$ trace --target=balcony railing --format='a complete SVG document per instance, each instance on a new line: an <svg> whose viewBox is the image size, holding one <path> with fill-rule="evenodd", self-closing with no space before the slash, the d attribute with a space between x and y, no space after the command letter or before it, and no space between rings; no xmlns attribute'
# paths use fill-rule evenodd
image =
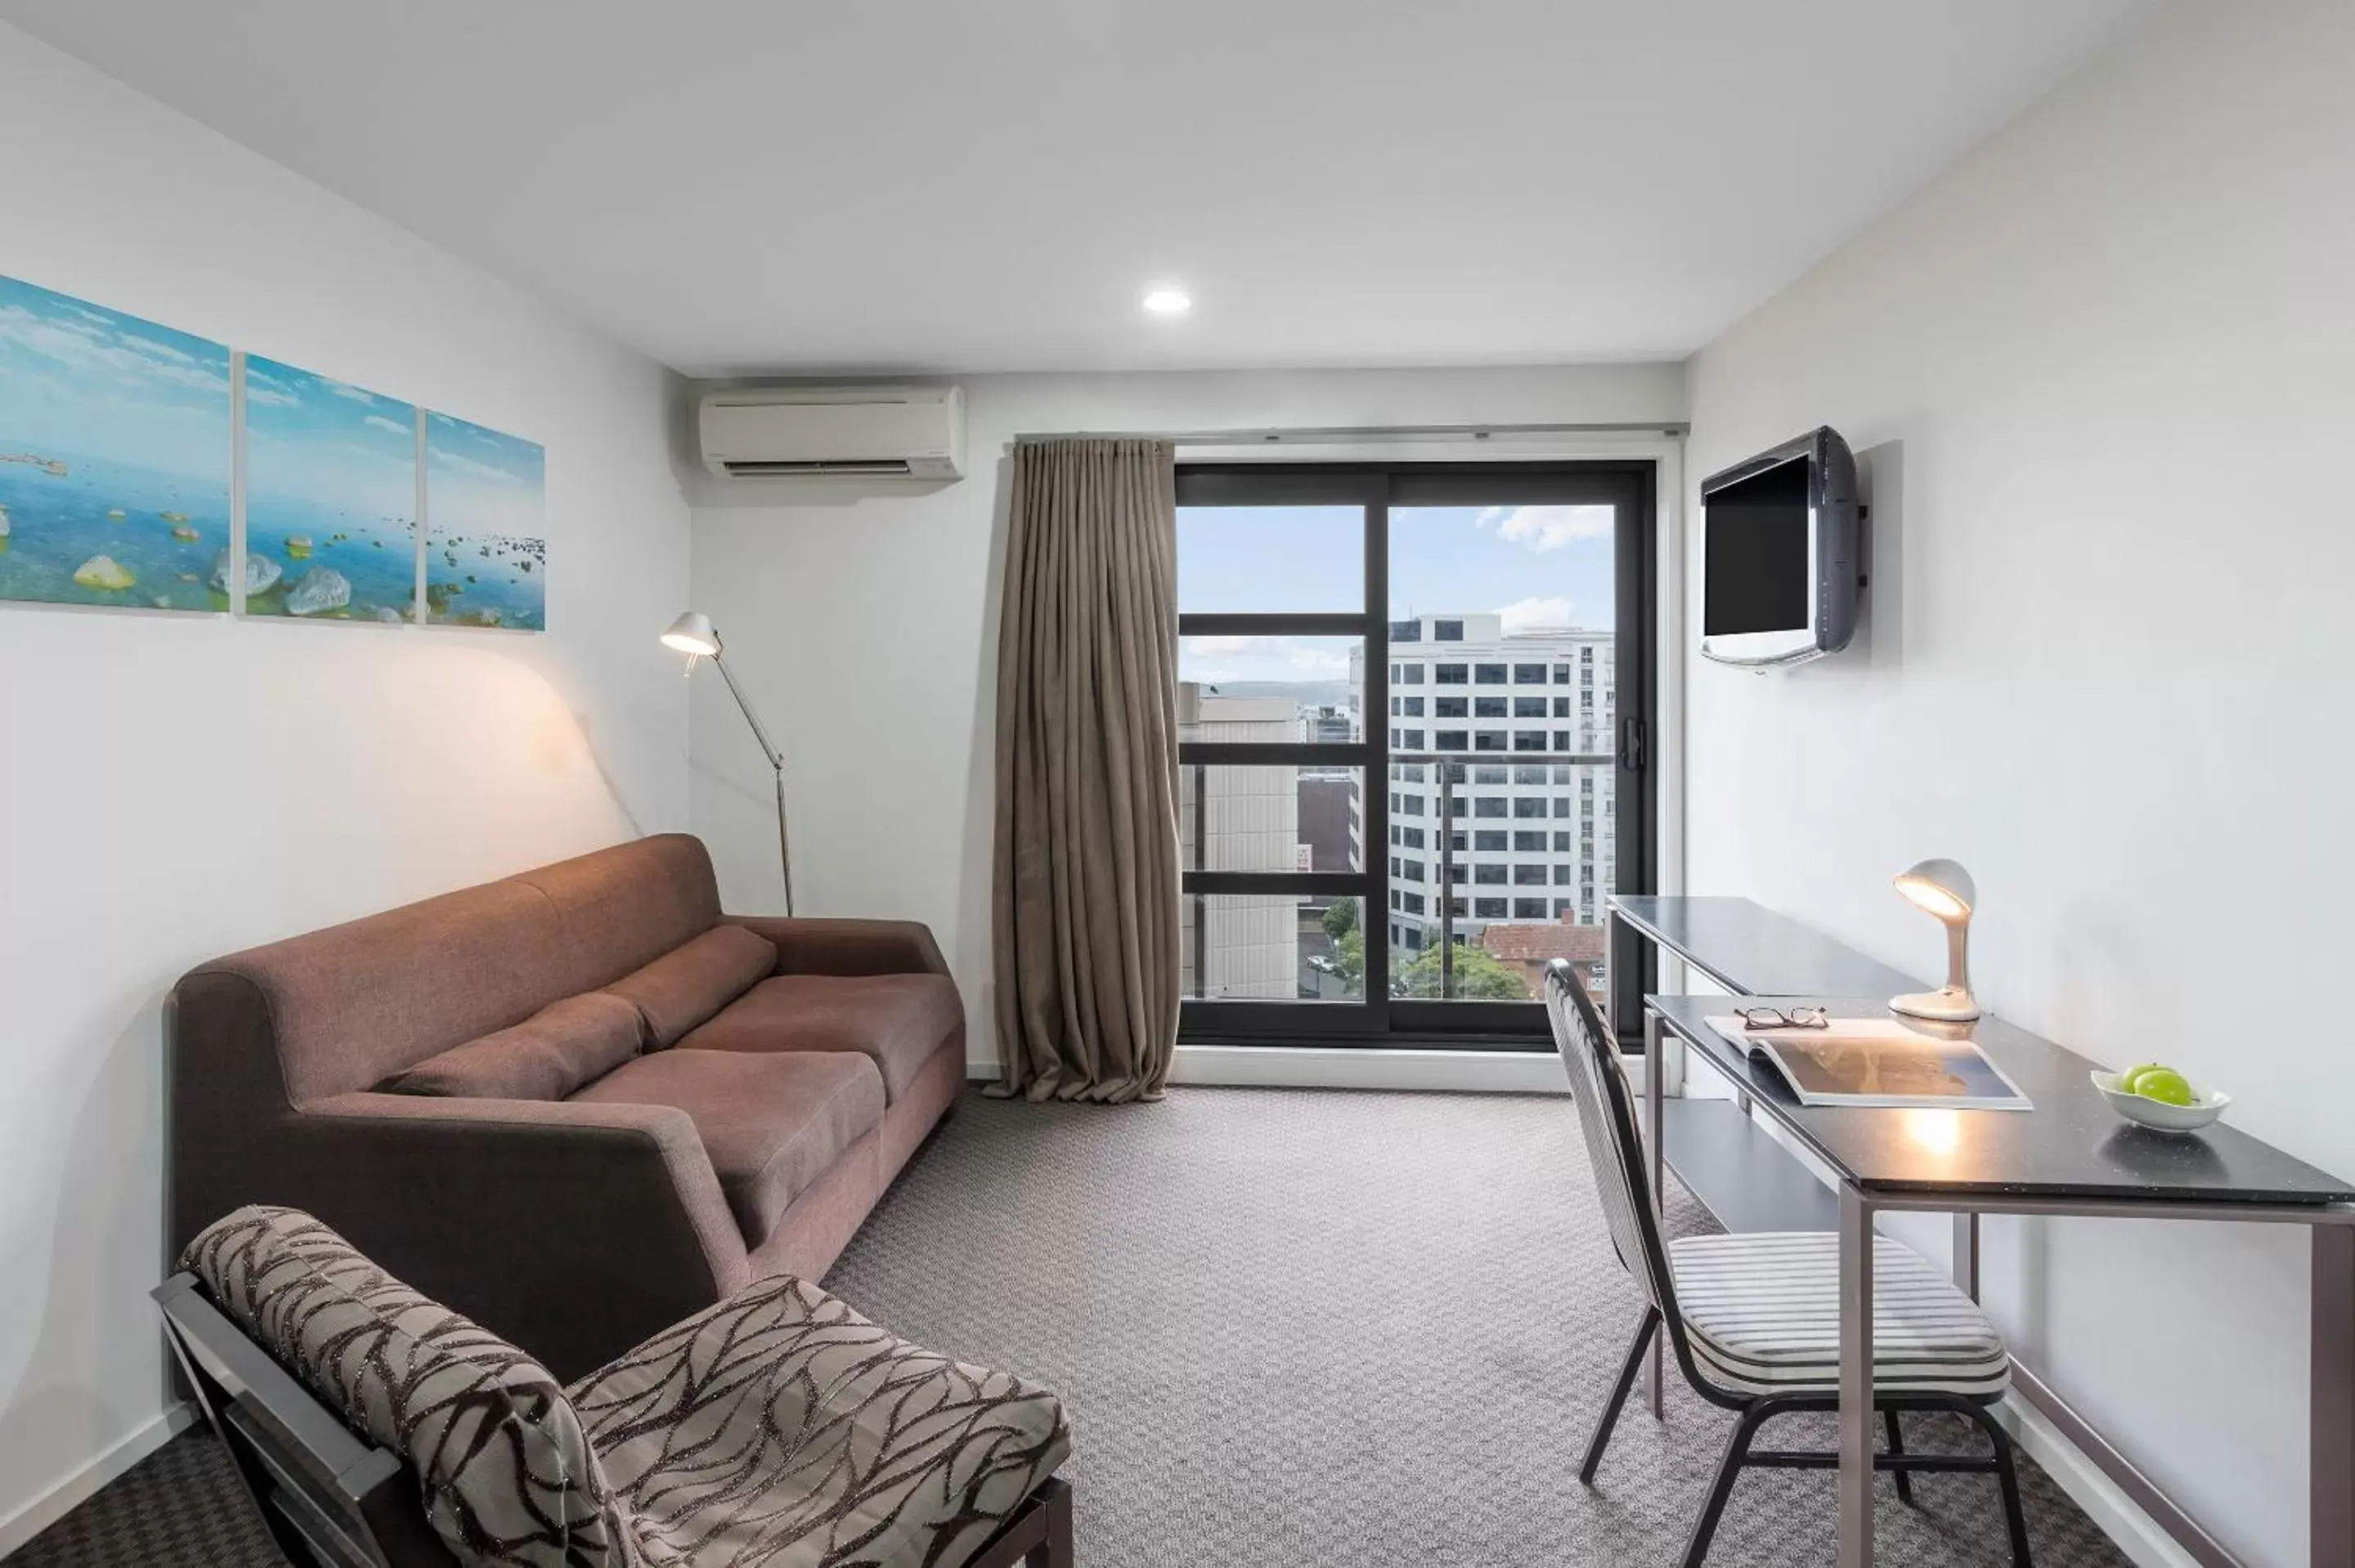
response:
<svg viewBox="0 0 2355 1568"><path fill-rule="evenodd" d="M1452 752L1391 752L1387 760L1392 764L1423 765L1434 770L1440 789L1440 808L1438 815L1438 906L1441 956L1441 996L1455 996L1455 980L1456 903L1452 889L1469 883L1455 862L1454 799L1467 766L1496 766L1496 753ZM1614 766L1617 758L1608 753L1549 753L1544 767Z"/></svg>

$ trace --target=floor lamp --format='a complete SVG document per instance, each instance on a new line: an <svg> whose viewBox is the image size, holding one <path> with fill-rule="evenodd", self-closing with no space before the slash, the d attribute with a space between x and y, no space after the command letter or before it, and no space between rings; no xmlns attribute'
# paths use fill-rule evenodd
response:
<svg viewBox="0 0 2355 1568"><path fill-rule="evenodd" d="M785 916L794 914L783 759L724 662L721 641L709 616L690 610L680 615L660 639L665 645L689 655L687 671L690 677L698 660L709 659L721 674L729 691L749 724L774 775L781 870L783 881Z"/></svg>

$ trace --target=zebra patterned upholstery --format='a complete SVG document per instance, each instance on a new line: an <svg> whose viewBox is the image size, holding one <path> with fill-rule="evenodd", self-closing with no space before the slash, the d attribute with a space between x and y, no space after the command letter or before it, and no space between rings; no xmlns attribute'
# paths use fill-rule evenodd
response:
<svg viewBox="0 0 2355 1568"><path fill-rule="evenodd" d="M250 1207L210 1225L182 1256L218 1306L342 1417L411 1467L435 1531L461 1563L563 1568L954 1568L969 1561L1070 1452L1063 1410L1054 1395L1010 1376L961 1365L898 1340L814 1286L784 1276L765 1280L663 1333L567 1390L519 1351L387 1276L321 1223L294 1210Z"/></svg>
<svg viewBox="0 0 2355 1568"><path fill-rule="evenodd" d="M593 1445L631 1513L646 1563L655 1568L700 1564L958 1564L973 1557L1070 1452L1062 1406L1052 1394L1009 1375L959 1364L900 1340L807 1281L777 1276L655 1338L570 1390Z"/></svg>
<svg viewBox="0 0 2355 1568"><path fill-rule="evenodd" d="M1828 1233L1701 1235L1675 1240L1668 1246L1677 1298L1695 1358L1710 1378L1730 1391L1759 1394L1835 1392L1838 1385L1838 1237ZM2008 1389L2009 1361L2004 1343L1980 1308L1919 1255L1894 1240L1876 1237L1874 1265L1874 1383L1882 1392L1943 1393L1992 1398Z"/></svg>
<svg viewBox="0 0 2355 1568"><path fill-rule="evenodd" d="M319 1221L294 1210L249 1206L208 1227L185 1251L180 1266L195 1273L217 1306L350 1425L410 1464L434 1530L462 1563L579 1568L634 1568L641 1562L586 1435L560 1384L523 1352L387 1275Z"/></svg>

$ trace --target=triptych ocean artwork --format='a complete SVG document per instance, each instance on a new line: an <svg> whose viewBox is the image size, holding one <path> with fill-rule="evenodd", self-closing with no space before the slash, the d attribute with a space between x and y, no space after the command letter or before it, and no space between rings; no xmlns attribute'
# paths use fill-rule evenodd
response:
<svg viewBox="0 0 2355 1568"><path fill-rule="evenodd" d="M298 367L229 348L103 307L0 276L0 599L162 610L229 611L239 581L247 616L546 630L545 454L538 445ZM244 552L231 536L238 495L234 453L242 414Z"/></svg>

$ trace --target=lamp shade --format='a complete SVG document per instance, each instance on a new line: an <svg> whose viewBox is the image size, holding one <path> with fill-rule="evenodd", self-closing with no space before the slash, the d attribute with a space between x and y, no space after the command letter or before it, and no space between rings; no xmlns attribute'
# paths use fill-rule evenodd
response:
<svg viewBox="0 0 2355 1568"><path fill-rule="evenodd" d="M660 638L666 647L692 655L716 658L721 652L721 643L713 623L708 616L692 610L680 614Z"/></svg>
<svg viewBox="0 0 2355 1568"><path fill-rule="evenodd" d="M1914 905L1947 923L1968 919L1976 903L1976 890L1972 878L1961 865L1950 859L1935 858L1923 861L1893 879L1895 887Z"/></svg>

